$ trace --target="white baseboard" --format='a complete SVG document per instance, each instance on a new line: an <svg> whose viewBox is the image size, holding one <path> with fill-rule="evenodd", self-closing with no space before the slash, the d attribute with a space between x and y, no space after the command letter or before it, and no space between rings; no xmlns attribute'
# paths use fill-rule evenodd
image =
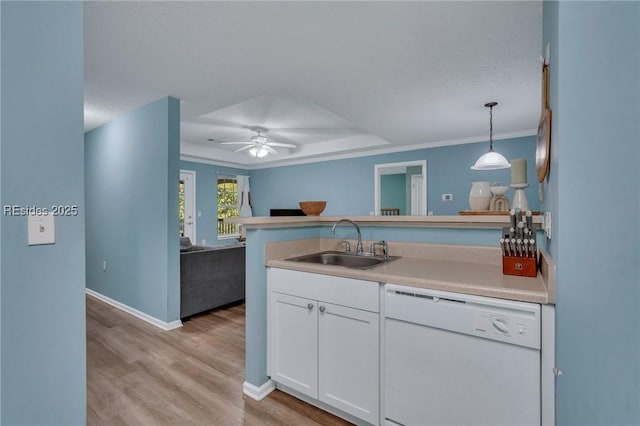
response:
<svg viewBox="0 0 640 426"><path fill-rule="evenodd" d="M265 398L269 394L276 389L275 384L272 380L269 380L259 387L245 381L243 385L243 393L253 399L259 401Z"/></svg>
<svg viewBox="0 0 640 426"><path fill-rule="evenodd" d="M86 293L89 295L106 303L127 313L145 321L163 330L168 331L178 328L182 326L182 322L178 320L167 323L147 314L129 306L103 295L86 287Z"/></svg>

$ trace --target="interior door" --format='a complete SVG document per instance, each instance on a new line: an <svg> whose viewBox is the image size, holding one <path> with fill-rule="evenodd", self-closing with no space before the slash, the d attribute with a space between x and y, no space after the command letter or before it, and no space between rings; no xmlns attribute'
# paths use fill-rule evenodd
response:
<svg viewBox="0 0 640 426"><path fill-rule="evenodd" d="M180 193L179 197L180 203L179 207L180 211L180 236L189 237L193 244L197 243L196 239L195 208L195 171L180 170Z"/></svg>
<svg viewBox="0 0 640 426"><path fill-rule="evenodd" d="M424 192L422 183L423 179L422 175L411 175L411 215L425 215L426 213L423 207L424 203L423 202Z"/></svg>

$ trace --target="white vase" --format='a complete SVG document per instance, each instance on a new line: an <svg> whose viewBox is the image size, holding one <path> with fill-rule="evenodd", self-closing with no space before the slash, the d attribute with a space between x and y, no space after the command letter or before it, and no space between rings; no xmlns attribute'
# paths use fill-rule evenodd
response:
<svg viewBox="0 0 640 426"><path fill-rule="evenodd" d="M490 202L492 195L490 188L491 188L491 182L478 181L480 182L471 182L471 190L469 196L469 202L471 210L488 210Z"/></svg>
<svg viewBox="0 0 640 426"><path fill-rule="evenodd" d="M513 209L518 208L523 211L529 210L528 202L525 194L524 187L529 186L526 184L521 184L520 187L515 188L513 197L512 206Z"/></svg>

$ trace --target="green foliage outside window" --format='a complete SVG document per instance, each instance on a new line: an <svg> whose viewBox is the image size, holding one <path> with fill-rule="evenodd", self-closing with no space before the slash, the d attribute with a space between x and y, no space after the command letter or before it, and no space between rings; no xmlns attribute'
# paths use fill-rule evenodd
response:
<svg viewBox="0 0 640 426"><path fill-rule="evenodd" d="M238 193L238 189L237 180L233 178L219 178L217 181L217 222L218 236L234 236L238 234L238 225L225 223L222 221L226 218L239 216Z"/></svg>

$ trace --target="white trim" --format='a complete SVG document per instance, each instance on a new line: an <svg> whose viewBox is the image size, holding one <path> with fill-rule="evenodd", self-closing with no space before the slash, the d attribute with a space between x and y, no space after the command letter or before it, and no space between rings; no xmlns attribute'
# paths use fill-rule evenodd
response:
<svg viewBox="0 0 640 426"><path fill-rule="evenodd" d="M381 214L381 205L380 207L381 197L380 191L381 182L380 184L381 177L384 173L381 169L388 168L394 169L403 168L406 173L406 168L410 166L420 166L422 169L421 181L422 180L424 195L419 208L425 216L427 213L427 200L428 196L427 177L427 160L413 160L409 161L392 163L374 164L374 213L377 217Z"/></svg>
<svg viewBox="0 0 640 426"><path fill-rule="evenodd" d="M243 384L243 393L253 399L257 401L261 401L263 399L269 394L276 389L275 383L270 379L259 387L256 386L246 381Z"/></svg>
<svg viewBox="0 0 640 426"><path fill-rule="evenodd" d="M555 389L556 385L555 344L555 306L543 304L541 307L541 416L541 424L544 426L551 426L555 425Z"/></svg>
<svg viewBox="0 0 640 426"><path fill-rule="evenodd" d="M160 320L136 309L110 298L86 287L86 293L89 295L125 312L149 323L163 330L168 331L182 327L182 323L179 319L168 323Z"/></svg>
<svg viewBox="0 0 640 426"><path fill-rule="evenodd" d="M224 161L202 157L187 153L180 153L180 160L183 161L190 162L198 164L202 164L213 165L222 167L233 168L247 171L251 169L246 166L246 165L228 161Z"/></svg>

